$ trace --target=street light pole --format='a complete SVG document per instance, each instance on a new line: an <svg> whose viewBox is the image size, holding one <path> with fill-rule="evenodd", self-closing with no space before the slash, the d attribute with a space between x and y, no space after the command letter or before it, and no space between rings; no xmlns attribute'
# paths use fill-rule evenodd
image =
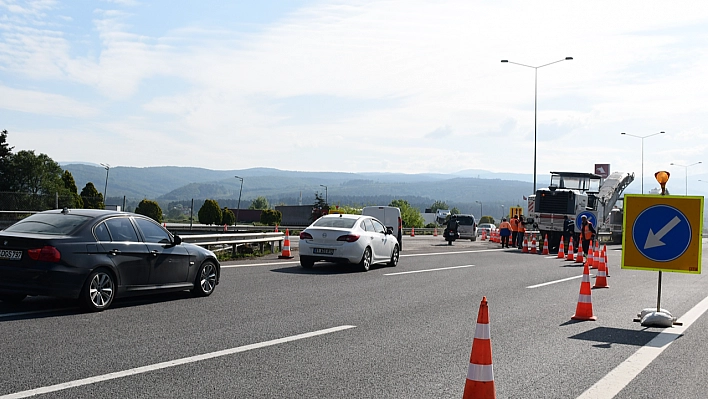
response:
<svg viewBox="0 0 708 399"><path fill-rule="evenodd" d="M701 161L688 165L682 165L674 163L669 164L671 165L684 167L685 169L685 195L687 195L687 187L688 177L687 175L688 167L700 164L703 163Z"/></svg>
<svg viewBox="0 0 708 399"><path fill-rule="evenodd" d="M537 73L538 69L549 65L568 60L573 60L573 57L564 57L566 58L539 66L532 66L514 62L507 60L501 60L502 63L509 63L531 68L535 69L534 96L534 149L533 168L534 166L533 175L533 192L535 195L537 184Z"/></svg>
<svg viewBox="0 0 708 399"><path fill-rule="evenodd" d="M325 185L320 185L320 186L325 188L325 195L326 193L325 202L328 206L329 205L328 202L328 187Z"/></svg>
<svg viewBox="0 0 708 399"><path fill-rule="evenodd" d="M240 179L240 186L239 197L237 206L236 219L235 223L236 225L238 224L238 220L240 205L241 196L243 184L243 178L238 176L234 176L238 179Z"/></svg>
<svg viewBox="0 0 708 399"><path fill-rule="evenodd" d="M483 203L480 201L475 201L475 202L480 204L480 221L481 219L484 215L483 214Z"/></svg>
<svg viewBox="0 0 708 399"><path fill-rule="evenodd" d="M107 183L110 166L111 165L102 163L99 165L103 166L106 171L106 176L104 190L104 209L107 201L106 195L107 191Z"/></svg>
<svg viewBox="0 0 708 399"><path fill-rule="evenodd" d="M656 133L645 136L639 136L626 133L622 132L621 135L625 135L633 137L640 138L641 140L641 171L642 175L641 182L641 186L642 194L644 194L643 186L644 174L643 163L644 165L643 158L644 160L643 153L643 145L644 139L650 137L666 133L663 131Z"/></svg>

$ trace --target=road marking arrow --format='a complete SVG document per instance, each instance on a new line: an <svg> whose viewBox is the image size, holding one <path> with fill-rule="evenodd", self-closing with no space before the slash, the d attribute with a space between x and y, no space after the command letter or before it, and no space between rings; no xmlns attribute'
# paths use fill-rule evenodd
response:
<svg viewBox="0 0 708 399"><path fill-rule="evenodd" d="M661 240L665 235L677 225L681 222L680 217L676 216L671 220L662 228L655 234L651 228L649 230L648 236L643 249L647 249L665 245Z"/></svg>

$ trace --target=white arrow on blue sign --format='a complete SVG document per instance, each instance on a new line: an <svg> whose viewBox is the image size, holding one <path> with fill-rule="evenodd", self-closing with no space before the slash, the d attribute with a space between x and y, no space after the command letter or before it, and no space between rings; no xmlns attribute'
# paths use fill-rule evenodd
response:
<svg viewBox="0 0 708 399"><path fill-rule="evenodd" d="M598 226L596 216L591 212L587 211L583 211L576 216L575 224L576 226L576 231L581 231L582 229L582 216L585 215L588 219L590 223L592 223L593 227L597 229Z"/></svg>
<svg viewBox="0 0 708 399"><path fill-rule="evenodd" d="M638 251L648 259L658 262L667 262L678 258L688 249L691 239L691 226L688 219L681 211L674 207L666 205L655 205L644 210L636 217L632 229L632 239Z"/></svg>

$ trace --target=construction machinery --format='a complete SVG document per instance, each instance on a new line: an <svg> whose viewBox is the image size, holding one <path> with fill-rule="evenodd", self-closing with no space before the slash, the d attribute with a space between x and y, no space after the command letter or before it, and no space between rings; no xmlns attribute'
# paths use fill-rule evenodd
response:
<svg viewBox="0 0 708 399"><path fill-rule="evenodd" d="M599 233L609 231L609 217L614 206L624 190L634 179L634 173L614 172L604 179L599 174L576 172L551 172L551 184L546 188L540 188L528 200L529 219L526 223L539 231L541 237L548 236L550 250L556 250L563 235L564 221L566 217L574 222L574 239L576 243L579 236L581 219L584 214L593 224ZM609 238L618 236L616 230ZM618 235L621 241L621 227Z"/></svg>

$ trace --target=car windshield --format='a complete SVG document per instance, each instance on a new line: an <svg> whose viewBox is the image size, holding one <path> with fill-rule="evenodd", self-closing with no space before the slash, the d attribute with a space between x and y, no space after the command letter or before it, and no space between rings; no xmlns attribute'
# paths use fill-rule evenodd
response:
<svg viewBox="0 0 708 399"><path fill-rule="evenodd" d="M319 218L312 226L321 227L348 228L348 229L353 227L357 220L358 219L344 218Z"/></svg>
<svg viewBox="0 0 708 399"><path fill-rule="evenodd" d="M9 232L26 233L34 233L56 235L65 235L70 233L79 226L80 226L93 218L88 216L54 213L49 214L43 213L32 215L8 227L5 231Z"/></svg>
<svg viewBox="0 0 708 399"><path fill-rule="evenodd" d="M456 218L461 226L470 226L474 224L474 217L470 216L457 216Z"/></svg>

